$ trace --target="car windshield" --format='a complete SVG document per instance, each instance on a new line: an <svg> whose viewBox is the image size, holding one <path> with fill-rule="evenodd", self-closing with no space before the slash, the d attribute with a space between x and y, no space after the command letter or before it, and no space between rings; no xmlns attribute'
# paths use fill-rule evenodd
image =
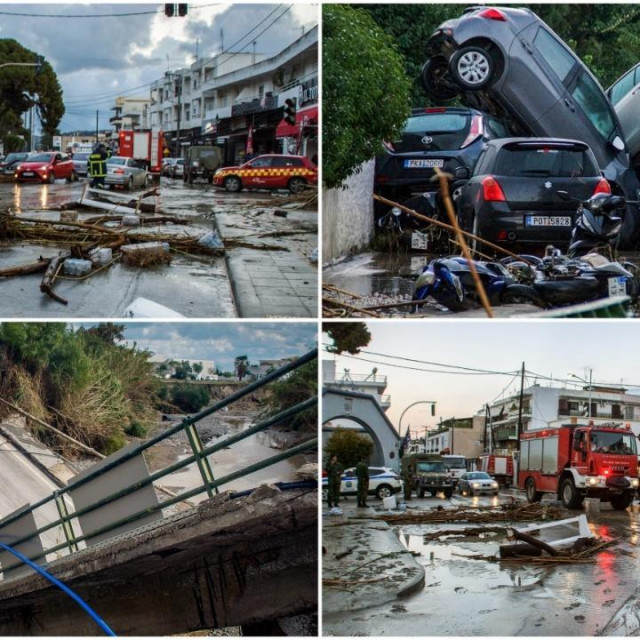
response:
<svg viewBox="0 0 640 640"><path fill-rule="evenodd" d="M606 140L610 139L614 132L616 127L615 123L611 114L611 109L607 100L596 83L587 73L583 73L579 77L575 88L572 93L573 98L579 105L597 130Z"/></svg>
<svg viewBox="0 0 640 640"><path fill-rule="evenodd" d="M591 445L592 451L599 453L636 454L635 438L632 433L627 434L623 434L608 432L592 432L591 437Z"/></svg>
<svg viewBox="0 0 640 640"><path fill-rule="evenodd" d="M444 466L442 462L418 462L416 466L417 466L417 471L429 473L430 472L444 472Z"/></svg>
<svg viewBox="0 0 640 640"><path fill-rule="evenodd" d="M42 153L38 154L35 154L29 157L28 160L30 162L48 162L52 159L53 155L54 154L48 153Z"/></svg>
<svg viewBox="0 0 640 640"><path fill-rule="evenodd" d="M466 460L463 458L455 458L449 459L445 458L444 463L446 468L453 469L462 469L466 468Z"/></svg>
<svg viewBox="0 0 640 640"><path fill-rule="evenodd" d="M544 146L533 148L519 146L507 147L502 148L498 156L494 172L499 176L518 177L598 177L600 173L586 150L577 149L557 148L550 146Z"/></svg>
<svg viewBox="0 0 640 640"><path fill-rule="evenodd" d="M491 478L487 473L483 472L474 472L467 475L467 479L472 480L492 479Z"/></svg>

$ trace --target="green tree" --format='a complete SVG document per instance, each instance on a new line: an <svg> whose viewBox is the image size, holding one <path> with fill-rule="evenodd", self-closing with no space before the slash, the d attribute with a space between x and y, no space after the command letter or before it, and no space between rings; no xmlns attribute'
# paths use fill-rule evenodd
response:
<svg viewBox="0 0 640 640"><path fill-rule="evenodd" d="M0 69L0 136L4 137L10 133L23 135L27 133L21 121L22 115L35 105L42 125L43 133L53 137L65 111L62 96L62 90L51 65L45 60L39 73L35 67L22 67L8 66ZM37 61L38 54L24 47L14 39L0 39L0 64L15 63L33 63Z"/></svg>
<svg viewBox="0 0 640 640"><path fill-rule="evenodd" d="M345 352L355 355L360 352L360 348L368 345L371 339L371 335L365 323L361 322L328 322L323 324L323 331L327 333L332 340L334 344L326 349L330 352L339 354Z"/></svg>
<svg viewBox="0 0 640 640"><path fill-rule="evenodd" d="M237 356L234 360L234 366L235 374L239 381L242 381L248 370L249 366L249 361L247 355Z"/></svg>
<svg viewBox="0 0 640 640"><path fill-rule="evenodd" d="M351 429L337 427L327 442L325 449L326 453L329 458L336 455L341 465L346 468L355 466L362 459L368 460L373 450L373 442L370 438Z"/></svg>
<svg viewBox="0 0 640 640"><path fill-rule="evenodd" d="M201 362L197 362L192 365L193 373L195 374L195 378L197 378L203 370L203 365Z"/></svg>
<svg viewBox="0 0 640 640"><path fill-rule="evenodd" d="M382 140L395 138L400 131L409 113L410 82L403 68L403 59L395 49L393 39L382 31L365 11L346 5L332 4L323 6L323 178L327 188L337 187L363 164L382 151Z"/></svg>

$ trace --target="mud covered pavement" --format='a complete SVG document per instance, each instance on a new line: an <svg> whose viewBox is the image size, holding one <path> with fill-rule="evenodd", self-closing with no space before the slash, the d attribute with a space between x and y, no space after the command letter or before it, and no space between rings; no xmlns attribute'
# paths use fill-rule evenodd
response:
<svg viewBox="0 0 640 640"><path fill-rule="evenodd" d="M381 504L374 501L372 510L356 509L354 499L341 502L343 525L325 513L323 519L323 545L325 549L323 567L324 635L419 636L565 636L636 635L640 632L640 590L638 586L640 509L637 503L625 511L615 511L603 502L600 513L588 513L590 529L601 541L616 541L584 563L540 563L517 560L489 560L507 540L495 530L483 534L439 535L443 531L506 527L504 522L478 524L463 522L413 524L387 523L376 519L376 513L382 513ZM503 505L516 497L524 502L524 494L506 492L495 497L414 498L408 502L408 514L466 506L471 508ZM407 561L424 572L424 582L419 582L408 592L398 588L393 575ZM368 549L368 539L362 531L375 528L384 541ZM563 510L558 504L544 500L542 505L561 510L570 518L581 512ZM371 576L358 576L357 568L368 561ZM401 550L403 554L399 560L393 556Z"/></svg>
<svg viewBox="0 0 640 640"><path fill-rule="evenodd" d="M177 218L178 222L144 226L144 233L164 237L170 235L178 241L170 250L170 260L163 264L136 266L119 260L89 277L77 278L59 273L55 279L55 294L68 302L65 306L40 292L41 273L0 278L0 289L6 314L13 317L174 317L276 317L280 315L307 317L315 316L317 268L308 255L317 243L317 213L313 204L310 211L301 210L301 204L284 192L274 195L267 192L234 194L219 192L205 182L185 186L182 181L161 178L158 195L144 200L155 205L155 214ZM0 183L0 211L14 214L12 220L31 218L56 223L60 220L61 208L79 200L85 186L84 182L68 184L62 180L50 185ZM75 242L87 242L80 232L70 241L39 240L36 233L28 238L3 237L0 241L0 270L35 263L41 258L50 259L71 248ZM188 243L211 231L217 231L226 247L221 251L205 253L190 251ZM159 311L130 312L130 306L141 298L162 306ZM78 207L78 222L82 223L104 212ZM133 191L130 198L140 197L141 192ZM289 207L297 208L296 212L285 212ZM281 209L284 215L273 215ZM125 232L134 234L139 228Z"/></svg>

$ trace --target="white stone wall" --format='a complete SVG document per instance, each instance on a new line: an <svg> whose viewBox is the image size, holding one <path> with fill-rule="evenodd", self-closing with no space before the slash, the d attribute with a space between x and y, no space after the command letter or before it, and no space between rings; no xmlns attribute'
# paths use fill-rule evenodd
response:
<svg viewBox="0 0 640 640"><path fill-rule="evenodd" d="M323 242L322 255L322 263L326 264L361 249L370 243L373 237L374 229L372 192L373 194L374 164L373 160L362 166L362 171L350 177L344 184L345 188L329 189L324 189L322 196L322 238Z"/></svg>

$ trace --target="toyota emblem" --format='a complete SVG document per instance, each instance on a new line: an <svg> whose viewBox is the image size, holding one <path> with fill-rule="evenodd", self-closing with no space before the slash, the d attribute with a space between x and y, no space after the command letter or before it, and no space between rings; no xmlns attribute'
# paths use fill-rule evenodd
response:
<svg viewBox="0 0 640 640"><path fill-rule="evenodd" d="M433 142L433 138L429 136L424 136L421 141L423 145L427 146L429 145Z"/></svg>

